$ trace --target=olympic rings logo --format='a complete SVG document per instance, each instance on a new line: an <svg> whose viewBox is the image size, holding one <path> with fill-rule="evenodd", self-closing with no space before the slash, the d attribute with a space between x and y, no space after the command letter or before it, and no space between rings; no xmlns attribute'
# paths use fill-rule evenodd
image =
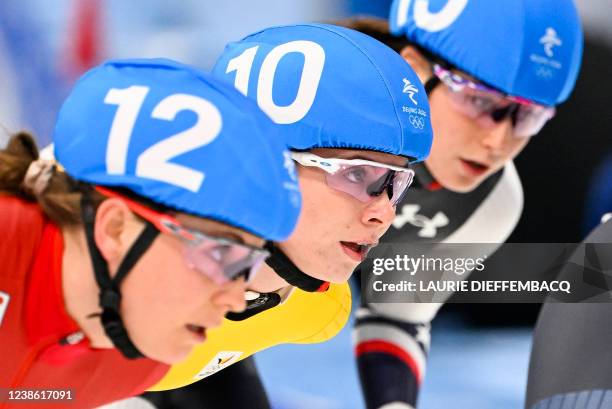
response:
<svg viewBox="0 0 612 409"><path fill-rule="evenodd" d="M410 115L409 117L409 121L414 128L419 129L424 129L425 125L425 119L421 117L413 115Z"/></svg>
<svg viewBox="0 0 612 409"><path fill-rule="evenodd" d="M538 68L536 71L537 76L544 79L550 79L554 76L553 75L552 71L548 68L542 67L538 67Z"/></svg>

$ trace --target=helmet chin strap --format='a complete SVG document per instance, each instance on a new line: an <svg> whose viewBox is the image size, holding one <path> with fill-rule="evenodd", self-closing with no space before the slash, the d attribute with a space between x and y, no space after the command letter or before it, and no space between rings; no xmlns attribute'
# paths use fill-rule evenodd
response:
<svg viewBox="0 0 612 409"><path fill-rule="evenodd" d="M111 278L107 264L94 241L95 210L91 199L89 187L82 189L81 209L87 241L96 281L99 288L99 304L103 311L100 318L103 328L115 347L128 359L140 358L144 356L132 342L126 329L120 313L121 296L120 285L123 280L150 246L160 232L148 221L145 228L133 244L122 261L114 278Z"/></svg>
<svg viewBox="0 0 612 409"><path fill-rule="evenodd" d="M441 82L439 78L435 75L431 74L433 75L425 82L424 87L425 90L427 95L430 96L433 89L437 87Z"/></svg>
<svg viewBox="0 0 612 409"><path fill-rule="evenodd" d="M328 290L330 283L326 281L320 280L309 275L300 270L273 242L266 242L264 247L270 252L271 256L266 260L266 264L274 270L277 274L291 285L307 292L324 292Z"/></svg>

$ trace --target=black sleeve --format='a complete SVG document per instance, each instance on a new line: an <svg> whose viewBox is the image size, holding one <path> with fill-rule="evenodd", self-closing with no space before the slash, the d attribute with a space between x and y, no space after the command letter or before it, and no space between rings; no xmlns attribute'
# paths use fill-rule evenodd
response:
<svg viewBox="0 0 612 409"><path fill-rule="evenodd" d="M160 392L150 392L143 395L143 397L153 403L157 409L242 409L246 408L261 409L270 409L271 407L263 385L259 377L253 357L249 357L232 365L213 375L191 385L175 390Z"/></svg>
<svg viewBox="0 0 612 409"><path fill-rule="evenodd" d="M535 329L529 369L526 404L527 409L555 408L572 409L603 409L612 408L612 293L608 291L601 295L609 297L607 302L593 303L548 303L543 306ZM603 278L612 274L612 253L609 244L603 246L596 256L599 272ZM587 239L587 243L612 243L612 220L597 228ZM568 264L559 275L559 280L568 279L576 281L576 275L571 273L572 265Z"/></svg>

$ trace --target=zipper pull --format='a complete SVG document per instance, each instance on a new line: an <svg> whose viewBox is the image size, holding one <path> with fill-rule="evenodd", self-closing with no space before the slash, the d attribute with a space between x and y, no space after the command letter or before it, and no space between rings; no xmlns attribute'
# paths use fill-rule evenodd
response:
<svg viewBox="0 0 612 409"><path fill-rule="evenodd" d="M77 331L63 338L59 341L60 345L75 345L81 342L85 337L84 333L81 331Z"/></svg>

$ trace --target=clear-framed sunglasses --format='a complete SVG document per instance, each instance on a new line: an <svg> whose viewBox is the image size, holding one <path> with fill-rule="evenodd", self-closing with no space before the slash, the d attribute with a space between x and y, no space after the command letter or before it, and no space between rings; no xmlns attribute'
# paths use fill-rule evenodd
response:
<svg viewBox="0 0 612 409"><path fill-rule="evenodd" d="M290 157L303 166L316 167L325 171L327 185L334 189L349 194L361 202L368 203L386 192L392 205L396 206L404 196L414 177L414 170L407 168L399 167L362 159L350 159L324 158L308 152L292 152Z"/></svg>
<svg viewBox="0 0 612 409"><path fill-rule="evenodd" d="M200 272L217 284L221 285L244 277L247 282L251 280L262 264L270 255L267 250L242 243L226 238L214 237L193 229L185 227L172 215L156 211L107 188L96 186L95 189L104 196L117 198L123 201L131 211L152 224L162 233L172 235L184 242L184 255L185 263L189 268Z"/></svg>
<svg viewBox="0 0 612 409"><path fill-rule="evenodd" d="M541 105L523 98L506 95L485 85L466 78L461 75L444 68L438 64L433 64L433 72L436 78L446 86L449 91L450 99L455 109L470 118L477 120L484 126L493 126L509 117L513 120L514 137L527 138L538 133L549 120L553 118L556 112L555 108Z"/></svg>

